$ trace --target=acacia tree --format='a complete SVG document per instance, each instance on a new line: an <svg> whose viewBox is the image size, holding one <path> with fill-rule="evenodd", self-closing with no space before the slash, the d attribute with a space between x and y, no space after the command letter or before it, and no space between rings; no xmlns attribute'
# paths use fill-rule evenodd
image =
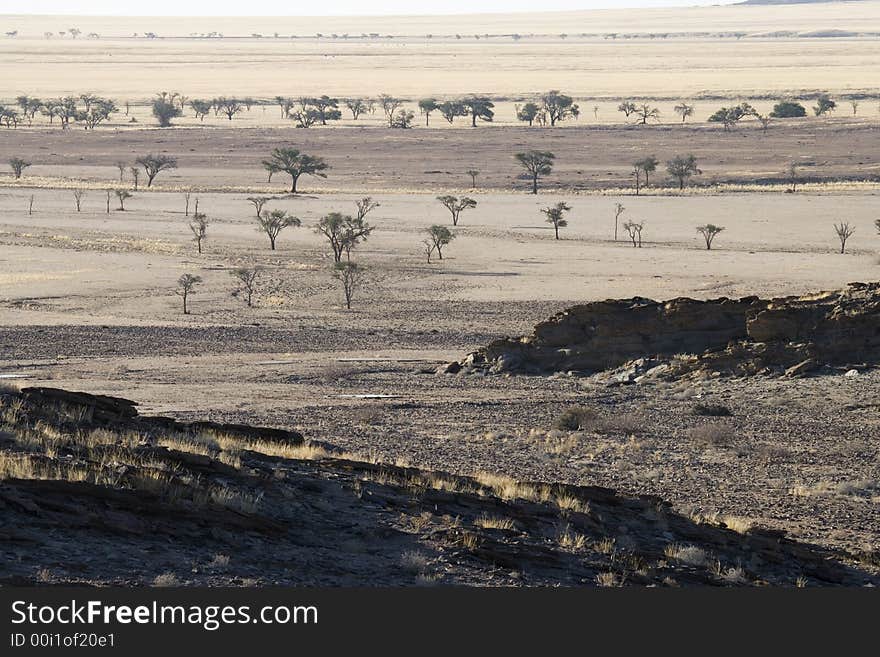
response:
<svg viewBox="0 0 880 657"><path fill-rule="evenodd" d="M516 116L519 121L526 122L531 126L541 111L540 107L535 102L528 102L523 105L516 108Z"/></svg>
<svg viewBox="0 0 880 657"><path fill-rule="evenodd" d="M634 167L644 173L646 188L649 184L649 178L650 174L656 171L659 161L653 154L639 160L634 163Z"/></svg>
<svg viewBox="0 0 880 657"><path fill-rule="evenodd" d="M456 117L468 115L468 110L461 101L445 101L438 106L438 110L447 122L451 125Z"/></svg>
<svg viewBox="0 0 880 657"><path fill-rule="evenodd" d="M322 178L326 178L325 170L329 168L322 158L305 154L294 148L274 148L268 159L261 162L265 168L271 172L284 172L292 177L291 193L295 194L297 190L297 183L300 177L305 174Z"/></svg>
<svg viewBox="0 0 880 657"><path fill-rule="evenodd" d="M315 229L317 233L325 236L330 244L336 264L341 262L343 253L347 254L349 261L351 251L361 242L366 240L374 229L362 218L358 218L336 212L331 212L320 219Z"/></svg>
<svg viewBox="0 0 880 657"><path fill-rule="evenodd" d="M86 194L86 190L81 188L73 189L73 195L75 202L76 211L79 213L81 210L81 206L82 200Z"/></svg>
<svg viewBox="0 0 880 657"><path fill-rule="evenodd" d="M729 131L733 127L742 119L749 116L758 116L757 111L748 103L745 102L733 107L723 107L715 112L709 117L708 121L722 123L725 131Z"/></svg>
<svg viewBox="0 0 880 657"><path fill-rule="evenodd" d="M425 98L418 101L419 112L425 116L425 126L429 127L429 118L431 113L439 108L438 102L433 98Z"/></svg>
<svg viewBox="0 0 880 657"><path fill-rule="evenodd" d="M790 185L790 189L792 193L796 193L799 181L798 170L799 166L796 162L792 162L789 166L787 171L787 175Z"/></svg>
<svg viewBox="0 0 880 657"><path fill-rule="evenodd" d="M300 227L301 221L298 217L290 215L285 210L264 210L257 219L258 225L258 229L266 234L270 241L270 247L273 252L276 248L276 241L280 233L287 227Z"/></svg>
<svg viewBox="0 0 880 657"><path fill-rule="evenodd" d="M189 313L187 304L189 295L194 293L195 287L202 282L202 278L198 276L190 274L184 274L179 278L175 293L182 298L183 306L183 312L185 315Z"/></svg>
<svg viewBox="0 0 880 657"><path fill-rule="evenodd" d="M203 122L204 118L211 112L212 104L210 101L195 99L190 102L190 106L194 113L196 118Z"/></svg>
<svg viewBox="0 0 880 657"><path fill-rule="evenodd" d="M697 161L694 155L689 155L685 156L677 156L667 162L667 170L668 174L679 182L679 189L683 190L686 182L693 176L703 173L697 166Z"/></svg>
<svg viewBox="0 0 880 657"><path fill-rule="evenodd" d="M468 169L465 173L471 177L472 181L472 189L475 189L476 185L476 179L479 174L479 170L473 169Z"/></svg>
<svg viewBox="0 0 880 657"><path fill-rule="evenodd" d="M813 107L814 112L816 116L822 116L836 109L836 102L826 95L822 94L817 99L817 105Z"/></svg>
<svg viewBox="0 0 880 657"><path fill-rule="evenodd" d="M243 296L248 307L253 307L253 296L256 290L256 281L262 271L257 267L250 268L242 267L230 270L230 275L235 278L239 286L238 289L233 292L233 296Z"/></svg>
<svg viewBox="0 0 880 657"><path fill-rule="evenodd" d="M158 155L150 154L136 158L135 162L143 168L147 176L147 187L150 187L155 177L162 171L169 170L177 168L177 160L173 157L160 154Z"/></svg>
<svg viewBox="0 0 880 657"><path fill-rule="evenodd" d="M713 242L716 236L724 230L724 227L718 226L711 224L702 225L697 227L697 232L701 234L705 241L707 250L711 250Z"/></svg>
<svg viewBox="0 0 880 657"><path fill-rule="evenodd" d="M124 180L124 176L127 166L127 162L119 161L115 163L115 165L119 172L119 181L121 184Z"/></svg>
<svg viewBox="0 0 880 657"><path fill-rule="evenodd" d="M443 260L442 249L447 245L455 238L455 234L445 226L439 225L433 225L427 229L428 237L426 241L426 250L428 262L430 264L431 253L436 250L439 259Z"/></svg>
<svg viewBox="0 0 880 657"><path fill-rule="evenodd" d="M378 207L380 207L380 203L368 196L358 200L355 202L357 210L356 217L357 221L362 222L368 214Z"/></svg>
<svg viewBox="0 0 880 657"><path fill-rule="evenodd" d="M8 160L8 163L12 170L14 177L16 180L21 178L23 172L26 168L30 167L32 163L18 157L13 157Z"/></svg>
<svg viewBox="0 0 880 657"><path fill-rule="evenodd" d="M350 98L345 100L345 104L351 113L353 120L357 121L360 115L368 111L368 107L363 98Z"/></svg>
<svg viewBox="0 0 880 657"><path fill-rule="evenodd" d="M532 182L532 194L537 194L538 186L538 181L541 176L549 175L552 171L555 156L552 152L544 151L532 150L515 154L515 158L526 171Z"/></svg>
<svg viewBox="0 0 880 657"><path fill-rule="evenodd" d="M194 236L194 240L197 245L197 250L200 255L202 252L202 242L207 238L207 229L209 224L209 220L206 214L199 212L195 212L189 224L189 227Z"/></svg>
<svg viewBox="0 0 880 657"><path fill-rule="evenodd" d="M550 122L551 127L555 126L557 122L563 121L571 117L577 118L579 115L579 106L573 102L573 98L561 93L557 90L551 90L541 96L541 106L547 117Z"/></svg>
<svg viewBox="0 0 880 657"><path fill-rule="evenodd" d="M477 207L477 201L468 197L464 196L460 198L452 195L437 196L437 200L449 210L451 214L454 226L457 226L461 212L467 209Z"/></svg>
<svg viewBox="0 0 880 657"><path fill-rule="evenodd" d="M493 109L494 104L488 97L482 96L471 96L462 100L461 103L468 114L470 114L472 122L472 127L476 127L477 123L477 119L487 122L493 121L494 115Z"/></svg>
<svg viewBox="0 0 880 657"><path fill-rule="evenodd" d="M568 226L567 221L564 217L565 212L571 210L571 207L564 202L560 202L555 205L541 210L547 217L546 222L554 226L555 234L555 239L559 241L559 229Z"/></svg>
<svg viewBox="0 0 880 657"><path fill-rule="evenodd" d="M617 109L624 114L626 118L635 113L636 109L636 105L631 101L624 101L619 104Z"/></svg>
<svg viewBox="0 0 880 657"><path fill-rule="evenodd" d="M363 286L364 282L364 269L355 263L347 262L336 262L332 271L333 277L340 281L343 289L346 306L347 309L351 310L351 305L355 292Z"/></svg>
<svg viewBox="0 0 880 657"><path fill-rule="evenodd" d="M634 113L635 113L638 119L638 124L645 125L651 120L659 121L660 110L647 104L642 104L637 106Z"/></svg>
<svg viewBox="0 0 880 657"><path fill-rule="evenodd" d="M404 100L387 94L380 94L378 97L378 101L386 117L389 127L394 127L394 122L398 110L402 107Z"/></svg>
<svg viewBox="0 0 880 657"><path fill-rule="evenodd" d="M237 99L233 98L220 97L214 102L219 109L220 113L225 114L230 122L235 115L243 111L244 109L242 102Z"/></svg>
<svg viewBox="0 0 880 657"><path fill-rule="evenodd" d="M119 206L116 211L125 211L124 203L127 199L132 198L132 194L126 190L122 189L115 189L114 192L119 202Z"/></svg>
<svg viewBox="0 0 880 657"><path fill-rule="evenodd" d="M159 123L159 127L171 127L173 119L182 116L182 111L174 101L160 97L152 101L152 113Z"/></svg>
<svg viewBox="0 0 880 657"><path fill-rule="evenodd" d="M271 200L271 197L261 196L259 197L247 197L246 201L247 200L254 204L256 217L259 218L262 212L264 205Z"/></svg>
<svg viewBox="0 0 880 657"><path fill-rule="evenodd" d="M847 240L851 237L855 230L848 222L842 222L839 224L834 223L834 228L841 245L840 253L844 255Z"/></svg>
<svg viewBox="0 0 880 657"><path fill-rule="evenodd" d="M686 120L686 119L693 116L695 109L692 105L689 105L683 102L682 102L677 105L674 108L675 113L681 116L682 122L683 124Z"/></svg>
<svg viewBox="0 0 880 657"><path fill-rule="evenodd" d="M618 231L619 219L625 210L625 208L619 201L615 205L615 221L614 236L614 240L617 241L618 237Z"/></svg>
<svg viewBox="0 0 880 657"><path fill-rule="evenodd" d="M627 232L632 242L634 248L641 248L642 246L641 234L643 229L643 222L628 221L623 224L623 227Z"/></svg>

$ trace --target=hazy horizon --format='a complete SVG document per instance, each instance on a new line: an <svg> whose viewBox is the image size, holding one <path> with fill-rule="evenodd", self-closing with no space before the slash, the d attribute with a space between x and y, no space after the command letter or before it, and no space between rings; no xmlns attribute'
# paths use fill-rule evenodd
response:
<svg viewBox="0 0 880 657"><path fill-rule="evenodd" d="M288 4L279 0L255 0L244 5L227 0L212 3L207 9L202 3L191 0L155 0L145 11L143 6L126 7L113 0L99 0L75 5L59 0L35 0L28 4L26 12L4 12L0 15L164 17L274 17L407 16L483 15L487 14L536 13L623 9L653 9L679 7L703 7L735 4L741 0L621 0L614 2L607 0L549 0L537 9L530 0L496 0L482 3L478 10L474 10L473 3L466 0L449 0L441 7L432 6L428 8L416 7L408 0L385 0L375 6L353 0L326 0L316 8L304 7L291 11Z"/></svg>

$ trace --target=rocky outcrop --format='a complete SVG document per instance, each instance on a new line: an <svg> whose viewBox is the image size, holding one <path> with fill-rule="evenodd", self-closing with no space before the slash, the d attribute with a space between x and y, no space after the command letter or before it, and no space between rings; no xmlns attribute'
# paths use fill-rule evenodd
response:
<svg viewBox="0 0 880 657"><path fill-rule="evenodd" d="M622 367L636 360L650 363L650 369L662 365L668 375L701 369L740 374L771 372L802 374L825 365L876 364L880 361L880 283L852 283L844 290L768 300L756 298L699 300L680 298L662 302L641 298L596 302L570 308L537 325L530 336L500 339L441 370L448 373L471 372L546 374L561 372L587 374Z"/></svg>

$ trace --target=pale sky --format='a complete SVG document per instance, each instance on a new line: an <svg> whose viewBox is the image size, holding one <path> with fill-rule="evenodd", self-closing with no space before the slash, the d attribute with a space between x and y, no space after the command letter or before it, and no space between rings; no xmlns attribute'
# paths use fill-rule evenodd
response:
<svg viewBox="0 0 880 657"><path fill-rule="evenodd" d="M316 4L286 0L143 0L132 2L121 0L30 0L20 3L9 0L0 0L0 14L10 13L77 15L186 16L319 16L362 15L493 13L497 12L575 10L633 7L657 7L729 4L737 0L539 0L436 0L429 2L414 0L322 0Z"/></svg>

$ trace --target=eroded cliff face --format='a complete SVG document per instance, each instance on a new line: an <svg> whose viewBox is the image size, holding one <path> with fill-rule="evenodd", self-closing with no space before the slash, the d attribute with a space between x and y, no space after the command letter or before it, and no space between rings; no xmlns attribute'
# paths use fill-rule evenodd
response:
<svg viewBox="0 0 880 657"><path fill-rule="evenodd" d="M668 374L705 369L735 374L786 372L800 374L823 365L873 364L880 362L880 283L852 283L844 290L768 300L751 297L736 300L724 298L702 301L682 297L663 302L640 298L596 302L570 308L537 325L530 336L497 340L444 369L448 372L471 371L498 373L549 374L566 371L584 375L621 367L639 359L647 369L661 365Z"/></svg>

